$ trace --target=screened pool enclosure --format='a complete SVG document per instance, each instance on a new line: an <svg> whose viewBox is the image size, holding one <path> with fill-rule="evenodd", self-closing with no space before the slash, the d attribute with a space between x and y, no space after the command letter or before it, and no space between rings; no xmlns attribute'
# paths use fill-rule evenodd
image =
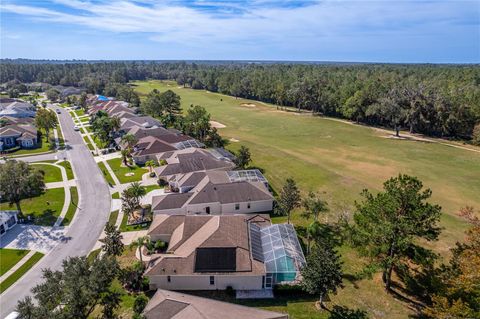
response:
<svg viewBox="0 0 480 319"><path fill-rule="evenodd" d="M262 228L254 224L250 224L250 234L253 258L264 263L267 275L267 279L271 279L273 284L284 282L294 281L301 268L305 265L305 258L293 226L289 224L277 224Z"/></svg>

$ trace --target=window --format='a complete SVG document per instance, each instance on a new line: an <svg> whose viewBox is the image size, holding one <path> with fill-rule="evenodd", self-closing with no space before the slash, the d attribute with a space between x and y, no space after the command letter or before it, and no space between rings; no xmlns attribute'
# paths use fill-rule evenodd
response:
<svg viewBox="0 0 480 319"><path fill-rule="evenodd" d="M215 284L215 280L214 276L210 276L210 285L214 285Z"/></svg>
<svg viewBox="0 0 480 319"><path fill-rule="evenodd" d="M171 282L171 276L167 276L167 281L170 282Z"/></svg>
<svg viewBox="0 0 480 319"><path fill-rule="evenodd" d="M247 205L248 210L249 209L251 208L251 204L249 202Z"/></svg>
<svg viewBox="0 0 480 319"><path fill-rule="evenodd" d="M241 204L237 203L235 205L235 210L239 210L240 209L240 205Z"/></svg>

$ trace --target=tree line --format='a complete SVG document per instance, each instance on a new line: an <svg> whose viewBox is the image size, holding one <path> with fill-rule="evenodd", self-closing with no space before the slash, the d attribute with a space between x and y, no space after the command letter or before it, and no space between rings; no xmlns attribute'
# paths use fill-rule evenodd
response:
<svg viewBox="0 0 480 319"><path fill-rule="evenodd" d="M303 64L189 63L183 62L173 63L132 61L128 62L70 63L33 63L4 60L1 66L0 81L11 86L17 81L25 83L32 82L45 82L52 85L79 86L84 87L91 93L99 93L115 96L120 95L138 105L138 97L125 84L132 80L158 79L163 80L175 80L179 85L223 93L237 97L248 98L276 104L282 107L293 107L319 114L347 119L370 125L379 125L397 129L404 128L413 133L420 133L432 136L480 140L474 133L474 128L480 121L480 68L476 65L390 65L374 64L346 65Z"/></svg>

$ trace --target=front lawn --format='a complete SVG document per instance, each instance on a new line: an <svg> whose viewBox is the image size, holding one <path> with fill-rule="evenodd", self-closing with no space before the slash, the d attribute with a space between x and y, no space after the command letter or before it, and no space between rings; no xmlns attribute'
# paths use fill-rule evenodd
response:
<svg viewBox="0 0 480 319"><path fill-rule="evenodd" d="M41 195L31 198L21 200L21 206L22 212L25 217L30 216L34 219L34 224L38 225L51 226L54 224L61 212L64 202L65 195L64 188L55 188L51 189L48 189ZM0 204L0 210L8 210L15 209L15 205L11 207L8 203L4 202Z"/></svg>
<svg viewBox="0 0 480 319"><path fill-rule="evenodd" d="M99 162L97 163L99 167L103 174L103 175L109 185L110 184L111 186L115 185L115 183L113 179L110 174L105 165L105 163L101 162Z"/></svg>
<svg viewBox="0 0 480 319"><path fill-rule="evenodd" d="M107 161L113 171L117 177L121 184L128 183L142 180L142 175L148 172L148 169L134 165L130 167L123 166L122 159L120 158L116 158Z"/></svg>
<svg viewBox="0 0 480 319"><path fill-rule="evenodd" d="M71 197L71 201L70 201L68 210L62 222L63 227L64 226L68 226L69 224L73 219L79 203L77 187L70 187Z"/></svg>
<svg viewBox="0 0 480 319"><path fill-rule="evenodd" d="M70 180L74 179L74 174L71 165L69 161L63 161L56 164L63 166L66 170L68 180Z"/></svg>
<svg viewBox="0 0 480 319"><path fill-rule="evenodd" d="M0 276L4 275L7 272L25 256L29 253L29 250L11 249L0 249Z"/></svg>
<svg viewBox="0 0 480 319"><path fill-rule="evenodd" d="M50 142L47 138L45 134L42 134L40 139L38 141L37 147L35 148L26 149L22 148L15 148L11 150L6 150L7 154L7 157L12 157L32 155L36 154L41 153L53 152L55 147L55 143L53 139L53 132L50 132Z"/></svg>
<svg viewBox="0 0 480 319"><path fill-rule="evenodd" d="M52 165L39 163L31 163L34 169L45 172L44 173L44 179L45 183L58 182L59 182L63 181L60 168L57 167Z"/></svg>
<svg viewBox="0 0 480 319"><path fill-rule="evenodd" d="M75 110L74 113L79 116L81 116L85 114L84 110L82 109L78 109L80 110Z"/></svg>
<svg viewBox="0 0 480 319"><path fill-rule="evenodd" d="M39 252L37 252L21 266L12 274L3 281L0 284L0 293L2 293L7 289L19 279L38 262L38 261L45 255Z"/></svg>

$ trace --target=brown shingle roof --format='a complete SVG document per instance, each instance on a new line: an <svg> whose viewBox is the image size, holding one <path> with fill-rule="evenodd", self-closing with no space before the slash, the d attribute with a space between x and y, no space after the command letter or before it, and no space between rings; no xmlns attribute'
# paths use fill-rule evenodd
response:
<svg viewBox="0 0 480 319"><path fill-rule="evenodd" d="M270 311L238 305L191 295L159 289L146 306L143 313L147 319L242 319L288 319L288 315Z"/></svg>
<svg viewBox="0 0 480 319"><path fill-rule="evenodd" d="M252 216L240 215L216 216L170 216L156 215L152 224L155 227L149 231L150 235L156 234L167 235L162 232L166 229L161 226L164 223L169 223L168 219L173 218L175 223L179 223L177 228L173 229L170 235L179 227L183 227L183 233L180 240L176 238L176 244L169 248L169 254L163 255L154 261L147 271L147 275L180 275L195 274L195 256L197 248L236 248L236 271L228 274L246 273L259 274L263 274L265 271L264 264L251 258L250 249L248 223L252 222L270 224L270 220L268 215L258 215L258 219L252 218ZM161 223L156 222L155 219L161 219ZM183 223L178 222L183 218ZM168 227L171 229L175 227Z"/></svg>

